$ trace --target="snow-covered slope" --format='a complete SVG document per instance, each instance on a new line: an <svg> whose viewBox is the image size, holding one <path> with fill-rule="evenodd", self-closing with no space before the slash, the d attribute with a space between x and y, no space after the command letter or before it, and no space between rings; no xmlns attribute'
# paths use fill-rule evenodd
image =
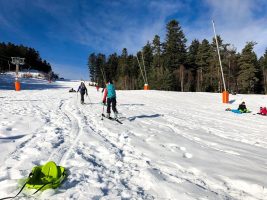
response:
<svg viewBox="0 0 267 200"><path fill-rule="evenodd" d="M41 199L175 199L179 200L232 199L248 200L257 199L267 199L267 116L252 115L257 112L260 106L267 106L267 97L262 95L240 95L230 96L231 104L226 105L221 103L221 94L197 93L187 93L156 91L117 91L118 110L122 115L122 124L107 119L101 120L102 107L101 102L102 94L92 87L88 87L89 97L84 105L80 105L79 96L75 93L67 92L72 87L76 90L80 82L59 82L50 84L39 80L35 80L22 83L22 91L17 92L0 87L0 198L16 194L18 190L18 180L27 176L34 165L39 165L52 160L68 169L69 176L60 188L56 190L47 190L34 196ZM227 107L236 108L242 100L253 113L240 115L224 111ZM25 196L33 192L25 191L22 196Z"/></svg>

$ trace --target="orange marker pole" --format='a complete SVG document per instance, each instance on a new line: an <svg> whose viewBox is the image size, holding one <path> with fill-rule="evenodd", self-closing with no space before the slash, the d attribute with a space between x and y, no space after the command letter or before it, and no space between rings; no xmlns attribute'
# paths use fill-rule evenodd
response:
<svg viewBox="0 0 267 200"><path fill-rule="evenodd" d="M222 95L223 103L229 103L229 92L227 92L226 90L222 92Z"/></svg>
<svg viewBox="0 0 267 200"><path fill-rule="evenodd" d="M20 65L16 64L16 72L15 85L15 91L20 91L20 81L19 83L18 76L19 66Z"/></svg>
<svg viewBox="0 0 267 200"><path fill-rule="evenodd" d="M21 86L20 88L20 83L17 78L15 81L15 91L20 91Z"/></svg>
<svg viewBox="0 0 267 200"><path fill-rule="evenodd" d="M149 90L149 85L147 84L144 85L144 90Z"/></svg>

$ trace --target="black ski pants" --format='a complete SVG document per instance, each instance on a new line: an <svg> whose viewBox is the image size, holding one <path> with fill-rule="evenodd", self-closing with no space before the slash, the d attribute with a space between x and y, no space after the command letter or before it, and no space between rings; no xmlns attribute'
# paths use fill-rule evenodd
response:
<svg viewBox="0 0 267 200"><path fill-rule="evenodd" d="M81 92L80 95L81 93L81 103L84 103L84 95L86 94Z"/></svg>
<svg viewBox="0 0 267 200"><path fill-rule="evenodd" d="M114 98L107 98L107 113L111 113L110 109L111 107L112 104L112 109L114 113L117 113L116 104L116 97L112 97Z"/></svg>

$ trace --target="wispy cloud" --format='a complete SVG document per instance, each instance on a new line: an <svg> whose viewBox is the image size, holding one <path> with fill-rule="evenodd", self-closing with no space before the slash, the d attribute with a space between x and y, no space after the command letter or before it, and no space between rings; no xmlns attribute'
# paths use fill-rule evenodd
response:
<svg viewBox="0 0 267 200"><path fill-rule="evenodd" d="M50 37L55 37L62 39L62 33L65 33L63 37L73 40L73 41L90 47L98 51L109 53L112 51L119 51L126 46L130 52L135 52L141 48L148 40L152 40L155 34L163 35L167 17L178 11L176 10L184 5L178 1L165 1L161 0L155 1L143 1L139 0L131 1L95 1L93 6L86 1L80 1L74 5L71 1L67 1L65 5L59 4L56 1L49 4L41 0L39 0L34 3L36 7L38 7L42 9L54 18L58 25L57 27L58 34L54 34L53 31L49 32L48 33Z"/></svg>
<svg viewBox="0 0 267 200"><path fill-rule="evenodd" d="M218 34L220 34L225 41L235 45L239 51L245 46L246 42L250 41L254 41L258 43L255 47L255 51L256 51L258 55L263 55L264 50L267 46L267 38L266 36L267 32L267 28L266 24L267 20L267 16L264 10L266 10L266 3L261 0L227 0L223 1L211 0L206 0L206 2L210 8L210 17L216 21L216 26Z"/></svg>
<svg viewBox="0 0 267 200"><path fill-rule="evenodd" d="M23 8L23 5L19 2L13 6L12 7L12 3L13 2L9 3L2 1L0 1L0 20L1 28L6 29L13 32L19 31L18 26L19 28L19 18L21 17L20 12L18 12L17 8Z"/></svg>
<svg viewBox="0 0 267 200"><path fill-rule="evenodd" d="M10 25L4 16L0 13L0 24L3 26L10 27Z"/></svg>

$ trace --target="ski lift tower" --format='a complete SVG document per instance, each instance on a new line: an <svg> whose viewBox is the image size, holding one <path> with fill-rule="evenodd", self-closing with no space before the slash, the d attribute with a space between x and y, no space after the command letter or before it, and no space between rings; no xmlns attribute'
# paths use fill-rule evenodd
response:
<svg viewBox="0 0 267 200"><path fill-rule="evenodd" d="M16 65L16 72L15 85L15 89L16 91L20 91L20 85L18 73L19 71L19 65L24 65L25 61L25 58L15 57L11 57L12 61L11 60L12 64Z"/></svg>

